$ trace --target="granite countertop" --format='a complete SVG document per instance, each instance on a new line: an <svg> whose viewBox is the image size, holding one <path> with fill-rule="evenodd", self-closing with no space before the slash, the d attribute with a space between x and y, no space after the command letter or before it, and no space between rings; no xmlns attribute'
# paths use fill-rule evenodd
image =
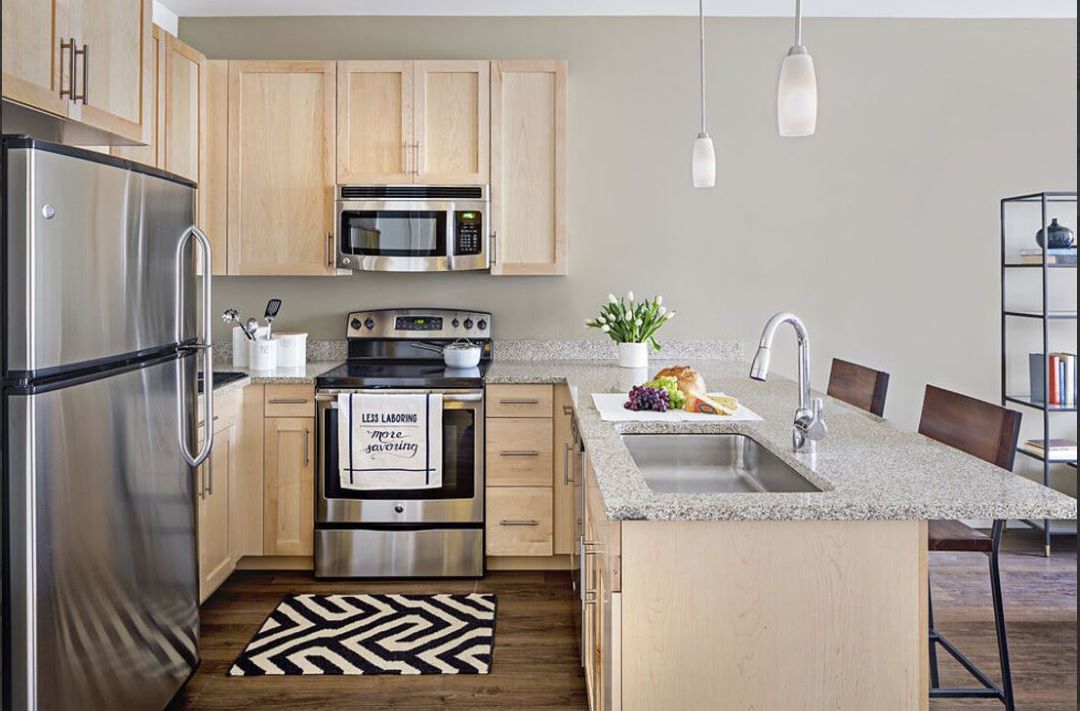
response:
<svg viewBox="0 0 1080 711"><path fill-rule="evenodd" d="M825 397L825 419L830 431L814 455L794 454L791 444L791 424L798 397L797 383L775 375L762 383L748 378L749 364L738 360L688 360L703 376L711 392L722 391L737 398L764 418L762 422L714 423L604 422L593 404L591 393L626 392L633 383L633 372L611 362L496 360L486 375L487 384L540 383L569 383L573 394L578 424L609 518L625 520L891 520L1041 518L1076 519L1077 505L1073 498L924 437L833 398ZM651 492L619 435L626 433L703 433L740 431L759 442L823 491L812 493L671 494ZM650 373L672 363L651 362Z"/></svg>
<svg viewBox="0 0 1080 711"><path fill-rule="evenodd" d="M214 389L215 395L244 387L250 384L273 384L314 383L316 377L340 365L342 361L317 361L307 363L301 368L281 368L265 371L259 371L234 367L228 362L214 364L215 372L240 372L245 373L247 377L226 383L217 385Z"/></svg>

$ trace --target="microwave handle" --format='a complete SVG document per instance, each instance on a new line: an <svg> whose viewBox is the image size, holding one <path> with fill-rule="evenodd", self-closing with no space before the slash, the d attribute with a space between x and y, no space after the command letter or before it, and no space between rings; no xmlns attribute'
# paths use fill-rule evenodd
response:
<svg viewBox="0 0 1080 711"><path fill-rule="evenodd" d="M497 262L497 230L492 230L490 237L490 251L491 255L490 260L491 265L495 265Z"/></svg>

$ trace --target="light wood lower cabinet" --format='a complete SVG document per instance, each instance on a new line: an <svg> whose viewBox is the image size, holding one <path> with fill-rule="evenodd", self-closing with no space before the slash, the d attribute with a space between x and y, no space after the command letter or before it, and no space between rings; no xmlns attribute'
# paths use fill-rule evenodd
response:
<svg viewBox="0 0 1080 711"><path fill-rule="evenodd" d="M267 417L265 421L264 446L264 539L263 554L269 556L311 556L313 552L314 506L314 417Z"/></svg>
<svg viewBox="0 0 1080 711"><path fill-rule="evenodd" d="M554 386L553 430L554 434L553 524L553 553L557 555L567 555L575 552L577 545L577 524L574 507L575 487L575 468L573 458L577 456L573 431L573 403L569 387L564 384Z"/></svg>
<svg viewBox="0 0 1080 711"><path fill-rule="evenodd" d="M196 469L196 486L197 546L199 570L199 597L201 602L208 598L235 569L235 549L233 509L237 499L236 485L238 452L240 447L241 419L243 391L230 391L214 396L213 447L207 460ZM201 406L198 414L200 438L203 431L202 419L204 415Z"/></svg>
<svg viewBox="0 0 1080 711"><path fill-rule="evenodd" d="M495 556L552 556L552 504L550 487L495 487L488 490L486 524L487 554Z"/></svg>

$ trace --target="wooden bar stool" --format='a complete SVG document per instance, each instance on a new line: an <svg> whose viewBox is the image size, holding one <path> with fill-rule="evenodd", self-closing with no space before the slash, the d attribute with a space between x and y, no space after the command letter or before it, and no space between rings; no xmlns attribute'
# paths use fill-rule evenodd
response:
<svg viewBox="0 0 1080 711"><path fill-rule="evenodd" d="M890 377L888 373L876 370L840 359L833 358L827 392L830 396L844 401L878 416L882 416Z"/></svg>
<svg viewBox="0 0 1080 711"><path fill-rule="evenodd" d="M931 594L929 601L930 698L994 698L1002 701L1008 711L1015 709L1003 606L999 564L999 549L1004 520L996 520L989 536L959 521L930 521L928 525L928 543L930 551L960 551L986 553L989 557L990 579L1002 683L998 686L954 645L935 630ZM1021 413L933 386L927 385L918 432L924 435L1006 469L1012 469L1018 439ZM936 648L939 644L981 684L982 688L940 688Z"/></svg>

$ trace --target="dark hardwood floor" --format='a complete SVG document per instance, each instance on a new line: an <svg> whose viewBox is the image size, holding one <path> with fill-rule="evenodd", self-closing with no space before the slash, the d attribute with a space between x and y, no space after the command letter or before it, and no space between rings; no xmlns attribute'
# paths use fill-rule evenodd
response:
<svg viewBox="0 0 1080 711"><path fill-rule="evenodd" d="M333 711L348 709L585 709L586 702L583 677L579 668L572 618L574 602L567 573L519 572L490 573L483 581L396 581L384 582L316 581L306 573L237 572L202 608L202 665L172 705L169 711L213 709L304 710ZM228 667L282 596L290 592L354 592L492 592L498 595L496 639L491 674L483 676L280 677L234 678L225 676ZM1068 538L1056 538L1053 558L1041 557L1041 539L1022 531L1009 531L1004 538L1003 582L1018 709L1034 711L1073 711L1077 708L1076 547ZM941 631L996 678L996 656L985 555L935 552L930 557L937 623ZM996 701L933 701L932 711L1002 708ZM970 684L959 667L942 655L942 676L944 684Z"/></svg>

